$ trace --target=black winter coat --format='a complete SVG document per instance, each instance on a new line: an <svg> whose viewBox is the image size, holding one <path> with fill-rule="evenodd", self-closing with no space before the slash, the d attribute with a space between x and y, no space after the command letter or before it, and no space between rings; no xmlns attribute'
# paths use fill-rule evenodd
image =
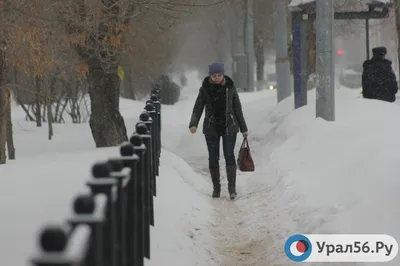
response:
<svg viewBox="0 0 400 266"><path fill-rule="evenodd" d="M203 82L196 100L189 125L189 128L193 126L199 127L198 125L204 109L205 109L205 116L203 124L203 134L207 135L232 135L236 134L239 132L247 132L247 126L243 115L241 103L233 81L230 77L225 76L225 85L212 84L209 77L206 77ZM221 119L225 120L223 125L224 129L222 134L219 126Z"/></svg>
<svg viewBox="0 0 400 266"><path fill-rule="evenodd" d="M362 85L363 90L362 91L364 98L381 100L391 102L395 101L395 96L398 91L398 86L396 76L393 71L391 66L392 62L384 58L375 57L370 60L366 60L363 64Z"/></svg>

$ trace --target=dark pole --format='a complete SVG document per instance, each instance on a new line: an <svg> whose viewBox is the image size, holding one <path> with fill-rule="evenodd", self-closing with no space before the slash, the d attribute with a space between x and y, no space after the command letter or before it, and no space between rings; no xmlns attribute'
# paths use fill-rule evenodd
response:
<svg viewBox="0 0 400 266"><path fill-rule="evenodd" d="M302 79L303 77L301 71L301 28L300 24L301 18L301 14L298 12L292 12L292 34L293 38L292 42L293 62L293 71L294 87L294 91L295 109L299 108L303 106L301 97L302 95Z"/></svg>
<svg viewBox="0 0 400 266"><path fill-rule="evenodd" d="M308 60L309 54L309 39L308 37L310 33L309 30L309 21L308 14L302 14L300 22L300 71L301 79L300 102L298 106L299 107L307 105L307 86L309 74L308 72L309 68L309 64Z"/></svg>
<svg viewBox="0 0 400 266"><path fill-rule="evenodd" d="M366 59L368 60L370 57L370 45L369 41L370 43L369 32L369 19L366 19L365 22L366 38Z"/></svg>

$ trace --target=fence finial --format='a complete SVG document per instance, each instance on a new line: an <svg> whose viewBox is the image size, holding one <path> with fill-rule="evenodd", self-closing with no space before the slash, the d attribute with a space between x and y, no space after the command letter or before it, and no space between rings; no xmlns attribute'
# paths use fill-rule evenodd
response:
<svg viewBox="0 0 400 266"><path fill-rule="evenodd" d="M146 112L142 112L139 117L140 120L144 122L148 121L150 119L150 115Z"/></svg>
<svg viewBox="0 0 400 266"><path fill-rule="evenodd" d="M158 96L156 94L152 94L150 98L151 101L156 102L158 101Z"/></svg>
<svg viewBox="0 0 400 266"><path fill-rule="evenodd" d="M64 229L60 226L46 226L40 235L40 244L43 250L45 251L52 252L56 252L63 251L66 246L67 242L67 235Z"/></svg>
<svg viewBox="0 0 400 266"><path fill-rule="evenodd" d="M146 104L145 109L147 111L154 111L155 109L155 107L152 101L150 104L150 102Z"/></svg>
<svg viewBox="0 0 400 266"><path fill-rule="evenodd" d="M147 134L148 132L147 126L145 124L141 123L137 123L136 126L136 132L141 135Z"/></svg>
<svg viewBox="0 0 400 266"><path fill-rule="evenodd" d="M120 148L120 155L123 156L133 156L135 153L133 146L131 143L124 143ZM120 171L123 169L119 170Z"/></svg>
<svg viewBox="0 0 400 266"><path fill-rule="evenodd" d="M143 143L142 139L138 133L135 133L131 136L130 141L130 142L132 145L137 147L142 145Z"/></svg>
<svg viewBox="0 0 400 266"><path fill-rule="evenodd" d="M110 174L111 170L109 164L105 162L97 162L99 163L95 163L92 168L92 173L93 177L98 178L110 177Z"/></svg>
<svg viewBox="0 0 400 266"><path fill-rule="evenodd" d="M94 197L90 194L81 194L76 197L73 206L74 212L77 214L91 214L93 213L95 208L95 204Z"/></svg>

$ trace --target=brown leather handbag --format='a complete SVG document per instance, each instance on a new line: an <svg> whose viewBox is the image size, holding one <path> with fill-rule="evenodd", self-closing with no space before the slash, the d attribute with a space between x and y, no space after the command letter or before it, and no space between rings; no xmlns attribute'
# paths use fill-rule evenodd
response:
<svg viewBox="0 0 400 266"><path fill-rule="evenodd" d="M238 167L240 171L245 172L253 172L255 171L255 167L254 162L252 158L250 149L247 138L244 138L240 149L237 161Z"/></svg>

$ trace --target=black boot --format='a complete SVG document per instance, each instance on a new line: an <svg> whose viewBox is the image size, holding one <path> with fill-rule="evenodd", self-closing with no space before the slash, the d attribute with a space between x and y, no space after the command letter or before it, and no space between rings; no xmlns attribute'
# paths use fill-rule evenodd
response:
<svg viewBox="0 0 400 266"><path fill-rule="evenodd" d="M221 189L220 180L220 169L218 168L210 168L210 172L213 185L213 190L212 197L215 198L219 198L220 196Z"/></svg>
<svg viewBox="0 0 400 266"><path fill-rule="evenodd" d="M228 190L230 197L231 200L235 199L237 195L236 190L236 173L237 169L236 165L232 165L234 166L226 166L227 177L228 183Z"/></svg>

